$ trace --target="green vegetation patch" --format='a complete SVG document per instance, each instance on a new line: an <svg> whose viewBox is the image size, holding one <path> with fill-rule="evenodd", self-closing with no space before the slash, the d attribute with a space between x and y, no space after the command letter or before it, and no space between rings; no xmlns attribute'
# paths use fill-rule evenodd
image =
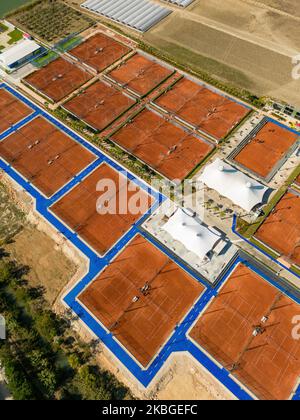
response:
<svg viewBox="0 0 300 420"><path fill-rule="evenodd" d="M31 62L35 67L40 68L45 66L56 59L59 55L53 51L48 51L48 52L41 56L37 58Z"/></svg>
<svg viewBox="0 0 300 420"><path fill-rule="evenodd" d="M0 22L0 33L2 33L6 32L9 28L4 24Z"/></svg>
<svg viewBox="0 0 300 420"><path fill-rule="evenodd" d="M73 37L56 45L56 49L61 52L63 53L69 51L77 46L82 42L82 38L78 36L79 37Z"/></svg>
<svg viewBox="0 0 300 420"><path fill-rule="evenodd" d="M0 183L0 244L6 242L14 237L22 228L24 223L25 217L24 213L18 209L15 205L10 199L9 192L7 188L4 184Z"/></svg>
<svg viewBox="0 0 300 420"><path fill-rule="evenodd" d="M9 39L8 44L13 44L19 41L23 38L23 32L17 29L14 30L8 33L8 36L10 37L10 41Z"/></svg>
<svg viewBox="0 0 300 420"><path fill-rule="evenodd" d="M99 368L94 362L92 351L98 344L97 340L89 345L83 343L71 332L69 323L66 318L60 318L49 308L43 297L43 291L40 287L29 287L26 281L26 274L31 270L12 261L0 247L0 312L6 320L7 332L7 340L0 340L0 364L4 369L8 384L8 388L15 400L76 400L119 400L132 398L127 388L120 383L109 373Z"/></svg>
<svg viewBox="0 0 300 420"><path fill-rule="evenodd" d="M17 10L8 16L12 23L28 32L41 38L48 42L55 43L74 34L80 33L94 24L94 21L89 17L57 0L46 0L34 2Z"/></svg>

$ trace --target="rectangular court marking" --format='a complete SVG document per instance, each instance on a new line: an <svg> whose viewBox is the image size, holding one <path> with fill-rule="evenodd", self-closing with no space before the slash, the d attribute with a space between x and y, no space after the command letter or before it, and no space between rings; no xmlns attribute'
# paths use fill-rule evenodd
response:
<svg viewBox="0 0 300 420"><path fill-rule="evenodd" d="M244 117L250 112L246 107L203 86L186 78L183 78L155 101L159 107L185 121L189 124L211 136L218 141L224 138L233 128L239 124Z"/></svg>
<svg viewBox="0 0 300 420"><path fill-rule="evenodd" d="M300 377L300 341L292 338L292 330L294 326L292 322L293 317L300 314L300 306L277 289L245 265L239 264L218 294L200 317L190 333L191 338L200 346L209 353L254 394L260 399L281 400L289 399ZM258 327L262 330L255 338L253 335L253 331ZM266 316L266 323L261 321Z"/></svg>
<svg viewBox="0 0 300 420"><path fill-rule="evenodd" d="M138 53L122 63L108 74L109 78L126 88L130 90L139 96L145 96L174 73L174 71Z"/></svg>
<svg viewBox="0 0 300 420"><path fill-rule="evenodd" d="M279 253L293 264L300 266L300 198L299 193L291 191L286 193L255 234L255 238L261 241L271 248Z"/></svg>
<svg viewBox="0 0 300 420"><path fill-rule="evenodd" d="M277 164L286 156L288 152L300 137L300 136L276 124L268 121L261 130L251 139L234 159L236 162L265 179L275 169Z"/></svg>
<svg viewBox="0 0 300 420"><path fill-rule="evenodd" d="M102 131L104 129L125 112L137 102L133 99L132 99L115 88L100 81L95 83L80 94L66 103L64 104L64 108L78 118L82 120L88 125L98 131Z"/></svg>
<svg viewBox="0 0 300 420"><path fill-rule="evenodd" d="M146 213L153 203L153 199L145 192L137 187L135 192L131 188L134 184L128 180L125 176L113 169L108 164L103 164L51 207L52 212L56 215L68 226L74 231L99 254L103 255L108 252L117 241L122 238L132 225L140 219L142 215ZM96 190L100 187L98 183L103 181L113 183L116 188L107 199L106 201L99 204L103 192ZM137 191L139 194L138 206L141 201L143 206L140 211L136 210L136 214L128 212L126 208L124 210L120 207L126 205L131 201L135 199ZM107 207L111 205L116 208L116 214L100 214L97 210L101 204ZM120 195L123 197L120 204ZM127 200L125 204L124 199Z"/></svg>
<svg viewBox="0 0 300 420"><path fill-rule="evenodd" d="M204 290L205 288L143 237L138 234L119 255L80 295L78 299L94 317L98 319L115 337L138 361L144 368L148 365L169 337L176 326L184 317Z"/></svg>
<svg viewBox="0 0 300 420"><path fill-rule="evenodd" d="M101 33L97 33L96 35L92 36L86 40L81 44L70 51L69 50L69 54L73 56L83 63L94 69L96 72L101 72L107 68L127 54L132 50L125 45Z"/></svg>
<svg viewBox="0 0 300 420"><path fill-rule="evenodd" d="M58 102L86 83L92 78L91 74L66 60L60 57L42 68L34 72L23 79L24 82L48 98L55 102Z"/></svg>
<svg viewBox="0 0 300 420"><path fill-rule="evenodd" d="M19 122L33 113L33 110L6 90L0 87L0 134L9 129L13 125Z"/></svg>
<svg viewBox="0 0 300 420"><path fill-rule="evenodd" d="M37 117L0 142L0 156L45 195L50 197L90 164L96 160L96 156L90 152L70 137L68 136L42 117Z"/></svg>
<svg viewBox="0 0 300 420"><path fill-rule="evenodd" d="M204 160L213 149L213 145L195 136L190 132L169 122L163 117L149 110L145 109L116 133L111 136L111 140L118 144L160 173L171 180L178 180L182 181L200 162Z"/></svg>

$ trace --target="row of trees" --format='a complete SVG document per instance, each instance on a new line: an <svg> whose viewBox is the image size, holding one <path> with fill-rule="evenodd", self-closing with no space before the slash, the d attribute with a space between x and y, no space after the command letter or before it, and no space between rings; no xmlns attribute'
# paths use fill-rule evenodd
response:
<svg viewBox="0 0 300 420"><path fill-rule="evenodd" d="M28 271L27 267L21 267L9 260L4 251L0 253L0 312L5 318L7 325L7 340L0 340L0 363L4 369L8 383L8 387L14 399L21 400L86 399L106 400L131 398L128 390L109 373L101 370L93 361L91 347L79 341L71 332L69 322L55 315L49 308L43 297L43 289L30 287L24 279Z"/></svg>
<svg viewBox="0 0 300 420"><path fill-rule="evenodd" d="M39 36L50 42L54 39L58 39L63 38L72 33L81 32L94 24L94 21L88 16L77 11L60 1L46 0L34 2L21 8L17 9L12 13L10 13L8 17L27 30L32 31Z"/></svg>

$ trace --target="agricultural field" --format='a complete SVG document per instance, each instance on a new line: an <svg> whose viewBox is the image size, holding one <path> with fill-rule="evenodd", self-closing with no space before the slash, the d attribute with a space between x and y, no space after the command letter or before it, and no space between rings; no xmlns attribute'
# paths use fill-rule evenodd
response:
<svg viewBox="0 0 300 420"><path fill-rule="evenodd" d="M178 63L184 65L187 70L203 71L220 80L236 87L246 89L259 96L269 96L278 98L299 106L300 102L296 82L291 78L292 66L292 57L298 54L300 46L300 30L295 17L263 7L257 3L240 0L230 0L223 2L216 0L197 0L189 9L175 11L159 25L144 35L144 40L165 54L174 57Z"/></svg>
<svg viewBox="0 0 300 420"><path fill-rule="evenodd" d="M91 18L73 9L60 1L54 1L46 0L44 1L39 1L10 15L8 19L15 25L26 31L30 32L33 35L37 36L50 43L56 43L70 35L79 33L90 27L94 23Z"/></svg>
<svg viewBox="0 0 300 420"><path fill-rule="evenodd" d="M275 8L283 12L296 16L300 17L300 4L298 0L257 0L263 5Z"/></svg>
<svg viewBox="0 0 300 420"><path fill-rule="evenodd" d="M76 266L59 250L55 247L52 239L45 233L39 230L26 219L25 213L17 204L18 199L11 188L5 183L0 182L0 256L1 254L1 249L13 259L20 262L24 267L30 267L30 271L27 274L27 281L31 287L42 287L45 293L44 298L52 305L65 285L71 280L76 271ZM32 245L32 243L39 243L38 247Z"/></svg>

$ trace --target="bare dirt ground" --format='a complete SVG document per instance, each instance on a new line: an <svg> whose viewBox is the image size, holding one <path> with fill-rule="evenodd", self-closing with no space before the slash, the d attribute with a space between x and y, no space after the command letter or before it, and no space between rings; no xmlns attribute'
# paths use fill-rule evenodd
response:
<svg viewBox="0 0 300 420"><path fill-rule="evenodd" d="M234 396L221 385L190 356L184 353L180 353L173 356L172 364L168 373L168 379L165 380L159 388L154 398L160 400L231 400L235 399Z"/></svg>
<svg viewBox="0 0 300 420"><path fill-rule="evenodd" d="M137 398L145 400L188 400L192 401L201 400L232 400L236 398L189 354L184 352L172 354L154 380L146 389L137 381L133 377L125 368L101 343L97 348L95 356L100 365L111 372L130 389L133 395ZM86 342L91 342L91 338L95 338L82 324L76 321L74 327L79 336Z"/></svg>
<svg viewBox="0 0 300 420"><path fill-rule="evenodd" d="M300 4L298 0L256 0L256 2L263 4L263 5L271 7L279 10L286 13L291 14L289 15L300 17ZM246 0L244 1L248 1L250 0Z"/></svg>
<svg viewBox="0 0 300 420"><path fill-rule="evenodd" d="M9 253L11 257L23 265L29 267L30 270L26 277L30 286L35 287L43 286L45 292L44 298L52 305L57 298L61 290L70 280L76 272L76 267L62 252L56 249L56 244L43 232L38 231L36 228L29 224L20 232L15 236L11 243L5 246L5 250Z"/></svg>
<svg viewBox="0 0 300 420"><path fill-rule="evenodd" d="M1 223L0 238L2 241L2 248L8 253L10 258L14 259L19 263L29 268L26 279L31 287L43 286L45 294L45 298L52 306L63 288L68 284L75 274L77 270L76 264L64 253L60 243L53 238L49 236L43 227L47 223L42 220L33 218L29 208L32 205L24 193L15 190L10 183L7 178L2 177L0 185L0 219Z"/></svg>
<svg viewBox="0 0 300 420"><path fill-rule="evenodd" d="M290 0L291 7L286 7L286 2L272 1L261 3L250 0L227 0L223 2L216 0L196 0L189 8L173 12L168 18L144 35L145 40L159 48L170 53L188 66L193 65L223 80L234 84L240 87L248 89L261 96L273 96L291 103L300 106L299 92L299 81L292 80L292 57L300 53L300 25L297 16L300 11L299 2ZM270 3L273 7L277 4L282 10L266 7L266 3ZM285 10L294 10L291 16Z"/></svg>

